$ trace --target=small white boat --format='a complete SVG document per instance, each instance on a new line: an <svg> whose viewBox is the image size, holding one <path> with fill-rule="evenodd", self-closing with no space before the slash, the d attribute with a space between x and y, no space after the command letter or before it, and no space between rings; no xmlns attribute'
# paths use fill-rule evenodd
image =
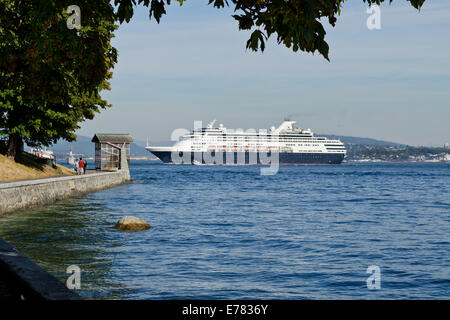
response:
<svg viewBox="0 0 450 320"><path fill-rule="evenodd" d="M37 148L31 148L29 153L35 156L40 159L49 160L54 160L55 158L53 152L53 151L45 149Z"/></svg>

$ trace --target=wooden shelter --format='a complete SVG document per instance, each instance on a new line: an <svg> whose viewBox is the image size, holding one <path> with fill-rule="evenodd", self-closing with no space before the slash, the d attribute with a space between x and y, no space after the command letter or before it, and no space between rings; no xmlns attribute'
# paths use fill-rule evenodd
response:
<svg viewBox="0 0 450 320"><path fill-rule="evenodd" d="M130 143L134 141L129 134L118 134L100 133L96 133L92 139L95 144L95 168L98 170L116 170L121 169L121 161L120 157L121 153L121 149L126 149L126 158L129 168L130 154Z"/></svg>

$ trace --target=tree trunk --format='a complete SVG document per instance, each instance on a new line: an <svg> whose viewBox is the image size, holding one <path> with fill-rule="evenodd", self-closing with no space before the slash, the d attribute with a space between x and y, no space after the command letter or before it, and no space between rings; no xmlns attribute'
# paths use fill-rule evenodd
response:
<svg viewBox="0 0 450 320"><path fill-rule="evenodd" d="M23 141L21 136L17 135L10 135L8 142L7 152L7 156L10 157L14 157L14 158L18 155L23 151Z"/></svg>

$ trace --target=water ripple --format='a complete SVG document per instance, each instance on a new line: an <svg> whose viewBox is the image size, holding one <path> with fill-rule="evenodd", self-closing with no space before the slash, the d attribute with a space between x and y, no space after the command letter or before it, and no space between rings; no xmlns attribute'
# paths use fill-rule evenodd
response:
<svg viewBox="0 0 450 320"><path fill-rule="evenodd" d="M338 166L282 166L276 176L260 176L258 166L170 166L149 162L132 162L132 178L142 183L130 183L111 189L0 217L0 236L11 242L47 270L64 281L67 265L78 264L82 270L82 297L101 299L414 299L450 299L450 243L449 186L450 166L443 164L349 164ZM123 215L135 215L147 220L154 228L143 232L119 232L111 227ZM367 290L367 266L376 265L381 268L381 290Z"/></svg>

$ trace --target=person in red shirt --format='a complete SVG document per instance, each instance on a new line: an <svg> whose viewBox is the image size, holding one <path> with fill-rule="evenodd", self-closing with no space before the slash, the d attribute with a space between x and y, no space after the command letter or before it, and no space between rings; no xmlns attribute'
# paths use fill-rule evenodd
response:
<svg viewBox="0 0 450 320"><path fill-rule="evenodd" d="M80 158L80 159L78 163L79 165L79 174L84 174L84 168L83 170L84 166L84 163L81 157Z"/></svg>

